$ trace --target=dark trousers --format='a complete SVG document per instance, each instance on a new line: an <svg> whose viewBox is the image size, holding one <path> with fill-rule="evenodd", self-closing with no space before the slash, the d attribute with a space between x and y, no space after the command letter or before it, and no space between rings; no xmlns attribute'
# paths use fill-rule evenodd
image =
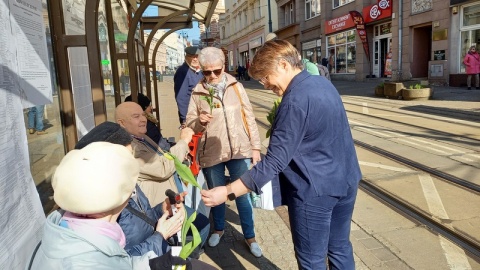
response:
<svg viewBox="0 0 480 270"><path fill-rule="evenodd" d="M354 270L355 268L352 245L349 239L352 215L358 187L357 186L348 188L348 192L345 197L319 196L312 196L304 201L291 197L288 207L289 216L295 252L298 264L298 268L306 270L315 269L315 270L326 269L326 259L328 256L329 269Z"/></svg>

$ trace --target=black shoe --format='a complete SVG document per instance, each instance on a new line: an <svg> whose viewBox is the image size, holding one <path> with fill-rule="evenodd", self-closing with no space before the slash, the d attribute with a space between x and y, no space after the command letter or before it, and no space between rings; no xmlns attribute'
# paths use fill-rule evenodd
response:
<svg viewBox="0 0 480 270"><path fill-rule="evenodd" d="M197 247L190 255L189 258L195 259L199 259L201 254L203 254L205 252L203 248L201 248Z"/></svg>
<svg viewBox="0 0 480 270"><path fill-rule="evenodd" d="M469 90L471 90L471 87L466 88Z"/></svg>

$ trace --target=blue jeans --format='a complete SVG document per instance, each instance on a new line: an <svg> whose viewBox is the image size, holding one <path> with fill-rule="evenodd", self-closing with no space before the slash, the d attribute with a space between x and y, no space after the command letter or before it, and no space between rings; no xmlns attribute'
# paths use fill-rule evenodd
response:
<svg viewBox="0 0 480 270"><path fill-rule="evenodd" d="M35 129L38 131L43 131L44 127L43 122L44 109L44 105L38 105L40 106L36 106L29 108L28 115L28 128L31 129Z"/></svg>
<svg viewBox="0 0 480 270"><path fill-rule="evenodd" d="M226 186L225 168L229 169L230 179L234 180L238 179L241 175L249 169L250 163L250 159L233 159L226 162L202 169L209 188L213 188L219 186ZM253 211L250 196L248 193L238 197L235 200L239 215L242 229L245 239L255 238L253 218ZM223 231L225 227L225 203L211 208L214 224L214 229L217 231Z"/></svg>
<svg viewBox="0 0 480 270"><path fill-rule="evenodd" d="M357 192L357 186L348 188L348 194L344 197L334 197L326 195L320 196L312 196L306 201L301 201L295 198L291 198L288 209L294 247L299 269L326 269L326 258L328 255L329 265L329 269L354 270L355 266L353 254L353 249L349 239L351 222L352 215Z"/></svg>

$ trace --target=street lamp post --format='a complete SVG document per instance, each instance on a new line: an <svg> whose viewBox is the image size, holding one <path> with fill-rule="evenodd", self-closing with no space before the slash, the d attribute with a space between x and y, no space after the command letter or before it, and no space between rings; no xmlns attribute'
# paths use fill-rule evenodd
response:
<svg viewBox="0 0 480 270"><path fill-rule="evenodd" d="M271 13L271 9L270 0L267 0L268 8L268 16L269 22L268 20L269 28L269 33L272 33L272 24Z"/></svg>

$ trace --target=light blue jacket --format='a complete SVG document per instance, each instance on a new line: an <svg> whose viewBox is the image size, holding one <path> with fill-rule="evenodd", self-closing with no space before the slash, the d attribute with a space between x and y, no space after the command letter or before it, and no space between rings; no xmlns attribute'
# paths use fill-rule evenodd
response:
<svg viewBox="0 0 480 270"><path fill-rule="evenodd" d="M106 236L95 234L78 233L59 225L63 213L56 211L48 215L45 225L41 244L35 256L31 269L63 269L113 269L117 270L130 269L150 269L148 262L150 258L157 256L152 252L141 257L130 257L122 247L114 240Z"/></svg>

